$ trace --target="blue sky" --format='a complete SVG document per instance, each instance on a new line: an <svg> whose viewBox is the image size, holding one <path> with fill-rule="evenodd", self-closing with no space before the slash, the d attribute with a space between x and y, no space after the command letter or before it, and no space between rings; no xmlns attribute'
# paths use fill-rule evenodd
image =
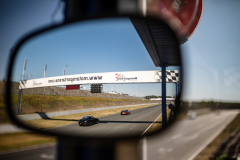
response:
<svg viewBox="0 0 240 160"><path fill-rule="evenodd" d="M240 62L239 64L240 56L240 47L239 43L240 31L239 32L240 24L240 0L234 0L229 1L219 0L213 0L209 1L205 0L203 3L203 12L201 21L197 29L191 38L183 45L181 47L183 51L183 56L186 63L185 70L186 75L185 82L185 99L200 100L198 99L206 100L210 99L224 101L240 101Z"/></svg>
<svg viewBox="0 0 240 160"><path fill-rule="evenodd" d="M161 69L159 67L155 67L142 42L132 24L128 18L109 18L105 19L102 19L91 21L80 22L69 25L39 36L26 42L24 46L20 49L19 55L15 64L15 72L12 79L15 81L19 81L23 66L24 59L27 58L27 68L24 74L31 74L33 79L42 78L44 71L43 71L45 62L48 66L46 77L58 76L62 75L66 65L68 65L67 70L67 75L90 73L109 72L132 71L159 70ZM161 84L141 84L127 85L109 85L108 89L104 86L104 91L111 91L112 90L126 93L134 95L147 95L152 94L157 95L161 95ZM173 96L175 95L175 84L167 84L168 95ZM175 67L171 67L171 69L178 69ZM85 89L89 89L88 85Z"/></svg>
<svg viewBox="0 0 240 160"><path fill-rule="evenodd" d="M184 94L183 99L191 101L209 100L230 101L240 101L240 62L240 49L239 40L240 34L239 30L240 26L240 0L234 0L226 1L224 0L203 0L203 13L201 21L197 29L188 42L181 46L184 62L185 79L184 80ZM92 38L99 42L92 47L80 51L87 52L89 56L65 58L65 62L56 64L51 60L62 57L50 55L48 61L43 63L38 75L32 75L36 78L43 76L44 63L48 63L48 69L45 77L61 75L66 64L70 64L67 68L67 74L116 71L133 70L159 70L153 64L144 47L131 26L127 25L127 20L123 20L119 22L115 22L115 27L119 27L117 32L111 29L113 26L107 30L108 32L106 39L109 39L108 48L103 48L101 42L102 32L98 32L100 36L89 37L87 30L80 34L84 37L84 41L77 41L84 46L87 46L83 44ZM56 1L49 0L32 2L23 0L19 1L10 0L8 1L0 1L0 33L1 37L0 44L0 80L5 76L6 63L9 53L10 48L16 43L19 38L29 31L37 29L51 24L51 15L56 6ZM160 95L161 91L155 87L162 89L160 84L154 84L136 85L132 86L128 85L118 86L118 91L123 86L123 92L128 93L132 90L139 93L146 95L151 93ZM31 74L31 66L37 65L29 56L26 73ZM74 66L69 63L76 61L87 67L80 68L76 71ZM99 51L107 57L97 56L93 57L90 53L94 53L94 51ZM91 56L93 63L102 61L101 66L97 67L88 62ZM61 10L55 17L55 22L60 22L62 18ZM173 94L175 90L174 84L169 84L169 94ZM51 52L50 47L55 44L53 40L44 46ZM80 52L71 51L69 47L70 54L77 54ZM114 46L114 44L121 42L122 46ZM106 22L101 26L106 30ZM20 57L22 65L25 57ZM113 86L114 90L117 91L117 86ZM58 67L57 71L50 70ZM114 58L113 56L110 51L114 52ZM125 56L119 56L119 54L123 55L123 52ZM111 38L115 36L120 38Z"/></svg>

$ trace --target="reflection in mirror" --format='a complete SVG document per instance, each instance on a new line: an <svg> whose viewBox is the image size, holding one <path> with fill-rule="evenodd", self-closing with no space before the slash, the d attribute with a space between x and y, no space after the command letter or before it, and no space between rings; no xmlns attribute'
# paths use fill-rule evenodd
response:
<svg viewBox="0 0 240 160"><path fill-rule="evenodd" d="M127 18L107 18L97 20L85 21L67 25L56 29L45 32L26 41L19 51L13 67L12 81L12 107L18 119L35 128L65 134L94 137L110 137L133 136L140 136L152 133L161 129L162 123L162 75L161 68L155 66L138 33L134 27L133 22ZM166 68L166 87L167 117L169 122L173 117L176 109L175 100L180 88L180 66L172 66Z"/></svg>

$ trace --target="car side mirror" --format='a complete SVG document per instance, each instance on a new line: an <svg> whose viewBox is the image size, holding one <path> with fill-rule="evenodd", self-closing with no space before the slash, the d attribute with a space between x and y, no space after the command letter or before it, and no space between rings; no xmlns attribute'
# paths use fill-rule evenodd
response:
<svg viewBox="0 0 240 160"><path fill-rule="evenodd" d="M150 135L157 133L171 124L176 117L180 108L180 104L182 85L182 70L181 55L179 47L179 42L173 30L164 22L158 19L150 17L126 16L124 17L98 17L75 22L71 22L40 30L24 37L14 48L9 63L6 90L6 100L8 113L11 118L17 125L30 130L52 135L83 138L109 139L122 138L141 138L141 136ZM100 119L99 124L91 127L79 127L77 123L81 117L91 115ZM122 109L128 109L131 113L128 117L119 115ZM89 130L94 128L94 132L90 134ZM66 128L71 127L71 133L70 131ZM150 130L151 126L155 129Z"/></svg>

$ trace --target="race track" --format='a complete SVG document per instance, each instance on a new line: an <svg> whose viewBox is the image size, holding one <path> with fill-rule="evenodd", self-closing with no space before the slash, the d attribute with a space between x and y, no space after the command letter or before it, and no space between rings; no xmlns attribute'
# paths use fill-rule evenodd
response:
<svg viewBox="0 0 240 160"><path fill-rule="evenodd" d="M97 124L90 126L79 126L77 122L73 124L68 125L52 129L50 131L59 132L57 133L62 132L74 135L92 136L105 137L116 137L128 135L141 135L156 119L161 113L161 105L157 105L149 107L135 110L131 111L131 115L120 115L120 113L99 118L99 124ZM79 119L81 118L83 117L79 117Z"/></svg>

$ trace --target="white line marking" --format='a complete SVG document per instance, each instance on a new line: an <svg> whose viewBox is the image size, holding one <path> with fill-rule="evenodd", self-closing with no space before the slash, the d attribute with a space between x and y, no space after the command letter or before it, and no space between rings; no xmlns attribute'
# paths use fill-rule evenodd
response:
<svg viewBox="0 0 240 160"><path fill-rule="evenodd" d="M134 126L129 129L131 129L137 126L138 125L134 125Z"/></svg>
<svg viewBox="0 0 240 160"><path fill-rule="evenodd" d="M41 154L40 157L43 159L53 159L54 157L54 155Z"/></svg>
<svg viewBox="0 0 240 160"><path fill-rule="evenodd" d="M115 128L116 129L123 125L123 124L120 125Z"/></svg>
<svg viewBox="0 0 240 160"><path fill-rule="evenodd" d="M197 133L189 137L189 140L193 140L197 138L198 136L199 138L199 134Z"/></svg>
<svg viewBox="0 0 240 160"><path fill-rule="evenodd" d="M170 138L174 139L178 139L183 136L180 134L178 134L173 136Z"/></svg>
<svg viewBox="0 0 240 160"><path fill-rule="evenodd" d="M154 122L155 124L155 121L163 114L161 113L155 120L145 131L140 135L142 136L153 124Z"/></svg>
<svg viewBox="0 0 240 160"><path fill-rule="evenodd" d="M159 150L157 151L161 152L165 152L165 148L161 148L163 147L159 148Z"/></svg>

